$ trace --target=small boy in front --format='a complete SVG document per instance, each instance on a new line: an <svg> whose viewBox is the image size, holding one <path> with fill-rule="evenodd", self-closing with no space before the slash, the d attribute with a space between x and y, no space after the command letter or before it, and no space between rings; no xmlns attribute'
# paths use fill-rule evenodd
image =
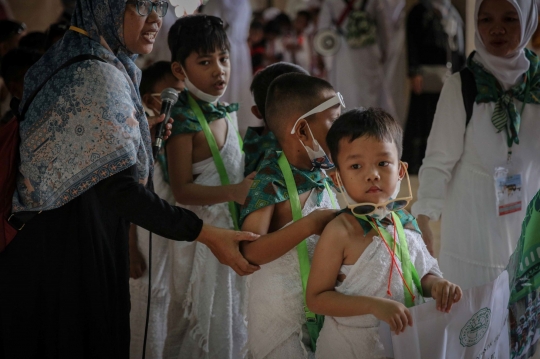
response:
<svg viewBox="0 0 540 359"><path fill-rule="evenodd" d="M316 247L308 283L306 298L308 307L316 313L326 316L317 344L316 358L364 359L384 358L382 345L378 333L379 321L389 323L391 330L398 334L413 325L411 314L407 308L421 303L424 296L436 299L437 310L449 312L453 304L460 300L462 293L458 286L443 279L436 260L429 253L423 241L414 218L403 209L412 198L406 164L400 161L402 149L402 130L395 120L382 109L365 109L354 109L341 116L331 128L326 139L336 170L332 175L335 184L348 204L347 208L326 226ZM404 176L408 190L408 196L396 198Z"/></svg>
<svg viewBox="0 0 540 359"><path fill-rule="evenodd" d="M249 263L261 265L261 269L248 278L248 349L250 357L257 359L264 358L307 358L313 355L304 312L304 299L299 258L295 247L305 239L307 243L307 256L311 257L319 235L325 226L335 215L332 204L335 196L327 191L325 170L333 167L327 156L325 137L331 125L340 114L342 102L340 94L335 92L331 85L324 80L297 73L289 73L277 77L269 87L266 102L266 120L269 128L275 135L283 152L268 151L254 180L241 213L242 229L262 235L257 241L242 244L241 250ZM290 193L287 188L284 175L278 163L280 157L289 165L297 191ZM303 217L292 224L291 197L298 196Z"/></svg>
<svg viewBox="0 0 540 359"><path fill-rule="evenodd" d="M254 171L256 171L261 163L267 150L280 150L279 145L275 136L268 128L266 121L266 116L265 105L268 89L273 80L279 76L288 73L301 73L309 76L309 73L301 67L292 63L280 62L268 66L256 73L250 87L254 100L255 104L251 109L253 115L259 119L264 121L264 126L258 127L248 127L244 138L243 149L245 153L245 164L244 175L247 176Z"/></svg>

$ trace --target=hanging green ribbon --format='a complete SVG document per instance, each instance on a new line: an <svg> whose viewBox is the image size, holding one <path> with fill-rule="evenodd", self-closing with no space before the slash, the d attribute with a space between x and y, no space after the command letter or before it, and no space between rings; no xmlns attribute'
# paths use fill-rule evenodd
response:
<svg viewBox="0 0 540 359"><path fill-rule="evenodd" d="M411 293L413 290L413 283L421 297L423 293L419 276L414 265L411 261L407 242L402 220L398 214L392 212L393 223L396 229L399 241L397 242L395 254L401 263L401 271L403 276L404 282L403 288L406 308L414 306L414 299ZM347 213L354 216L355 218L364 230L366 224L370 225L377 234L379 232L384 237L380 239L385 241L389 248L394 248L394 242L395 240L392 235L388 232L384 226L375 223L366 216L355 216L349 211Z"/></svg>
<svg viewBox="0 0 540 359"><path fill-rule="evenodd" d="M210 148L214 162L220 178L221 185L226 185L230 184L229 178L214 136L201 109L195 100L189 95L189 104L191 108L196 116ZM241 229L238 222L239 218L237 204L233 201L229 201L228 205L235 231ZM230 122L229 128L233 130L234 126L231 119L227 113L226 115ZM238 139L240 144L240 148L242 148L241 138L238 133Z"/></svg>
<svg viewBox="0 0 540 359"><path fill-rule="evenodd" d="M540 104L540 64L538 56L532 51L525 49L525 53L527 58L530 62L529 70L523 75L523 81L506 91L501 86L496 78L490 73L485 70L482 64L474 61L475 51L470 55L467 61L467 67L473 72L476 82L478 93L475 100L478 103L482 103L495 102L495 108L492 117L492 122L498 132L505 131L507 138L507 144L510 149L513 144L519 144L519 135L521 120L521 116L526 103L536 104ZM520 100L523 104L520 112L518 112L513 99Z"/></svg>
<svg viewBox="0 0 540 359"><path fill-rule="evenodd" d="M304 311L306 319L306 324L310 338L312 351L315 352L316 348L316 343L321 329L324 322L324 316L316 314L309 310L306 303L306 292L310 269L310 263L306 240L304 240L296 246L299 260L304 302ZM297 221L303 217L300 200L298 192L291 167L284 153L279 154L278 163L283 175L289 196L292 211L293 221ZM338 208L331 190L327 182L325 180L325 187L330 198L334 208Z"/></svg>

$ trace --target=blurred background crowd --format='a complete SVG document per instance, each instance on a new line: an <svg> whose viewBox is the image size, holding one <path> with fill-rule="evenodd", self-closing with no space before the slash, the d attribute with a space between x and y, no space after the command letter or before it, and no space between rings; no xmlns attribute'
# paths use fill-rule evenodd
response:
<svg viewBox="0 0 540 359"><path fill-rule="evenodd" d="M327 79L343 94L347 107L382 107L396 117L405 130L404 151L403 159L408 162L411 175L417 173L425 152L426 143L444 78L452 72L458 71L464 66L466 57L473 49L474 25L471 21L474 2L465 0L360 0L349 2L342 0L211 0L200 7L200 11L221 17L225 21L231 45L231 63L236 71L222 100L240 103L239 126L242 133L249 126L261 124L251 113L252 98L249 88L253 74L272 63L283 61L298 64L315 76ZM53 44L60 39L68 28L76 0L0 0L0 56L1 60L0 99L0 114L4 120L10 120L9 105L12 96L21 97L24 73ZM371 21L373 36L369 45L356 48L345 43L331 55L317 48L317 33L331 27L339 29L344 18L348 18L355 11L364 12ZM180 11L168 11L152 54L138 58L138 64L142 69L157 61L171 61L166 39L168 31ZM537 30L530 48L540 47L540 37Z"/></svg>

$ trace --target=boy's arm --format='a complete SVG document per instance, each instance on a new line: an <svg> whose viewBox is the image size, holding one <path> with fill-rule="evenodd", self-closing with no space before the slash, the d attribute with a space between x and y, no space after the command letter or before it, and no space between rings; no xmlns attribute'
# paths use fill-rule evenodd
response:
<svg viewBox="0 0 540 359"><path fill-rule="evenodd" d="M425 297L431 297L436 300L436 306L438 311L449 312L453 304L459 301L462 296L462 289L457 285L446 280L446 279L427 273L421 280L422 291Z"/></svg>
<svg viewBox="0 0 540 359"><path fill-rule="evenodd" d="M230 201L234 201L243 204L248 193L255 173L248 176L241 183L221 186L206 186L193 183L192 166L192 159L193 139L196 134L181 134L171 137L167 142L167 156L168 170L171 188L176 201L185 205L211 205Z"/></svg>
<svg viewBox="0 0 540 359"><path fill-rule="evenodd" d="M260 209L248 215L244 221L242 226L242 230L251 232L262 235L255 242L241 242L241 249L243 256L252 264L260 265L268 263L282 256L293 248L306 238L314 234L320 234L325 226L331 219L335 217L336 210L319 209L314 211L307 216L275 232L268 233L274 212L275 205L271 205Z"/></svg>
<svg viewBox="0 0 540 359"><path fill-rule="evenodd" d="M316 247L310 272L306 294L306 301L309 309L318 314L340 317L345 317L372 314L380 320L387 322L396 334L405 330L407 325L412 325L412 318L410 313L404 305L396 301L378 297L345 295L334 291L337 277L344 258L345 244L349 235L343 218L338 217L327 225L322 234Z"/></svg>

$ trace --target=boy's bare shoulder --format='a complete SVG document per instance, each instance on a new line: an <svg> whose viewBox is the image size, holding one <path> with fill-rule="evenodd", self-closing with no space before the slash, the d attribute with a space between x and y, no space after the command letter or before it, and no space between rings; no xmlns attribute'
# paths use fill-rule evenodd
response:
<svg viewBox="0 0 540 359"><path fill-rule="evenodd" d="M352 216L345 214L341 214L335 217L332 221L331 220L325 228L323 234L329 235L336 240L345 240L349 238L354 237L356 232L359 229L356 227L360 227L356 221Z"/></svg>

